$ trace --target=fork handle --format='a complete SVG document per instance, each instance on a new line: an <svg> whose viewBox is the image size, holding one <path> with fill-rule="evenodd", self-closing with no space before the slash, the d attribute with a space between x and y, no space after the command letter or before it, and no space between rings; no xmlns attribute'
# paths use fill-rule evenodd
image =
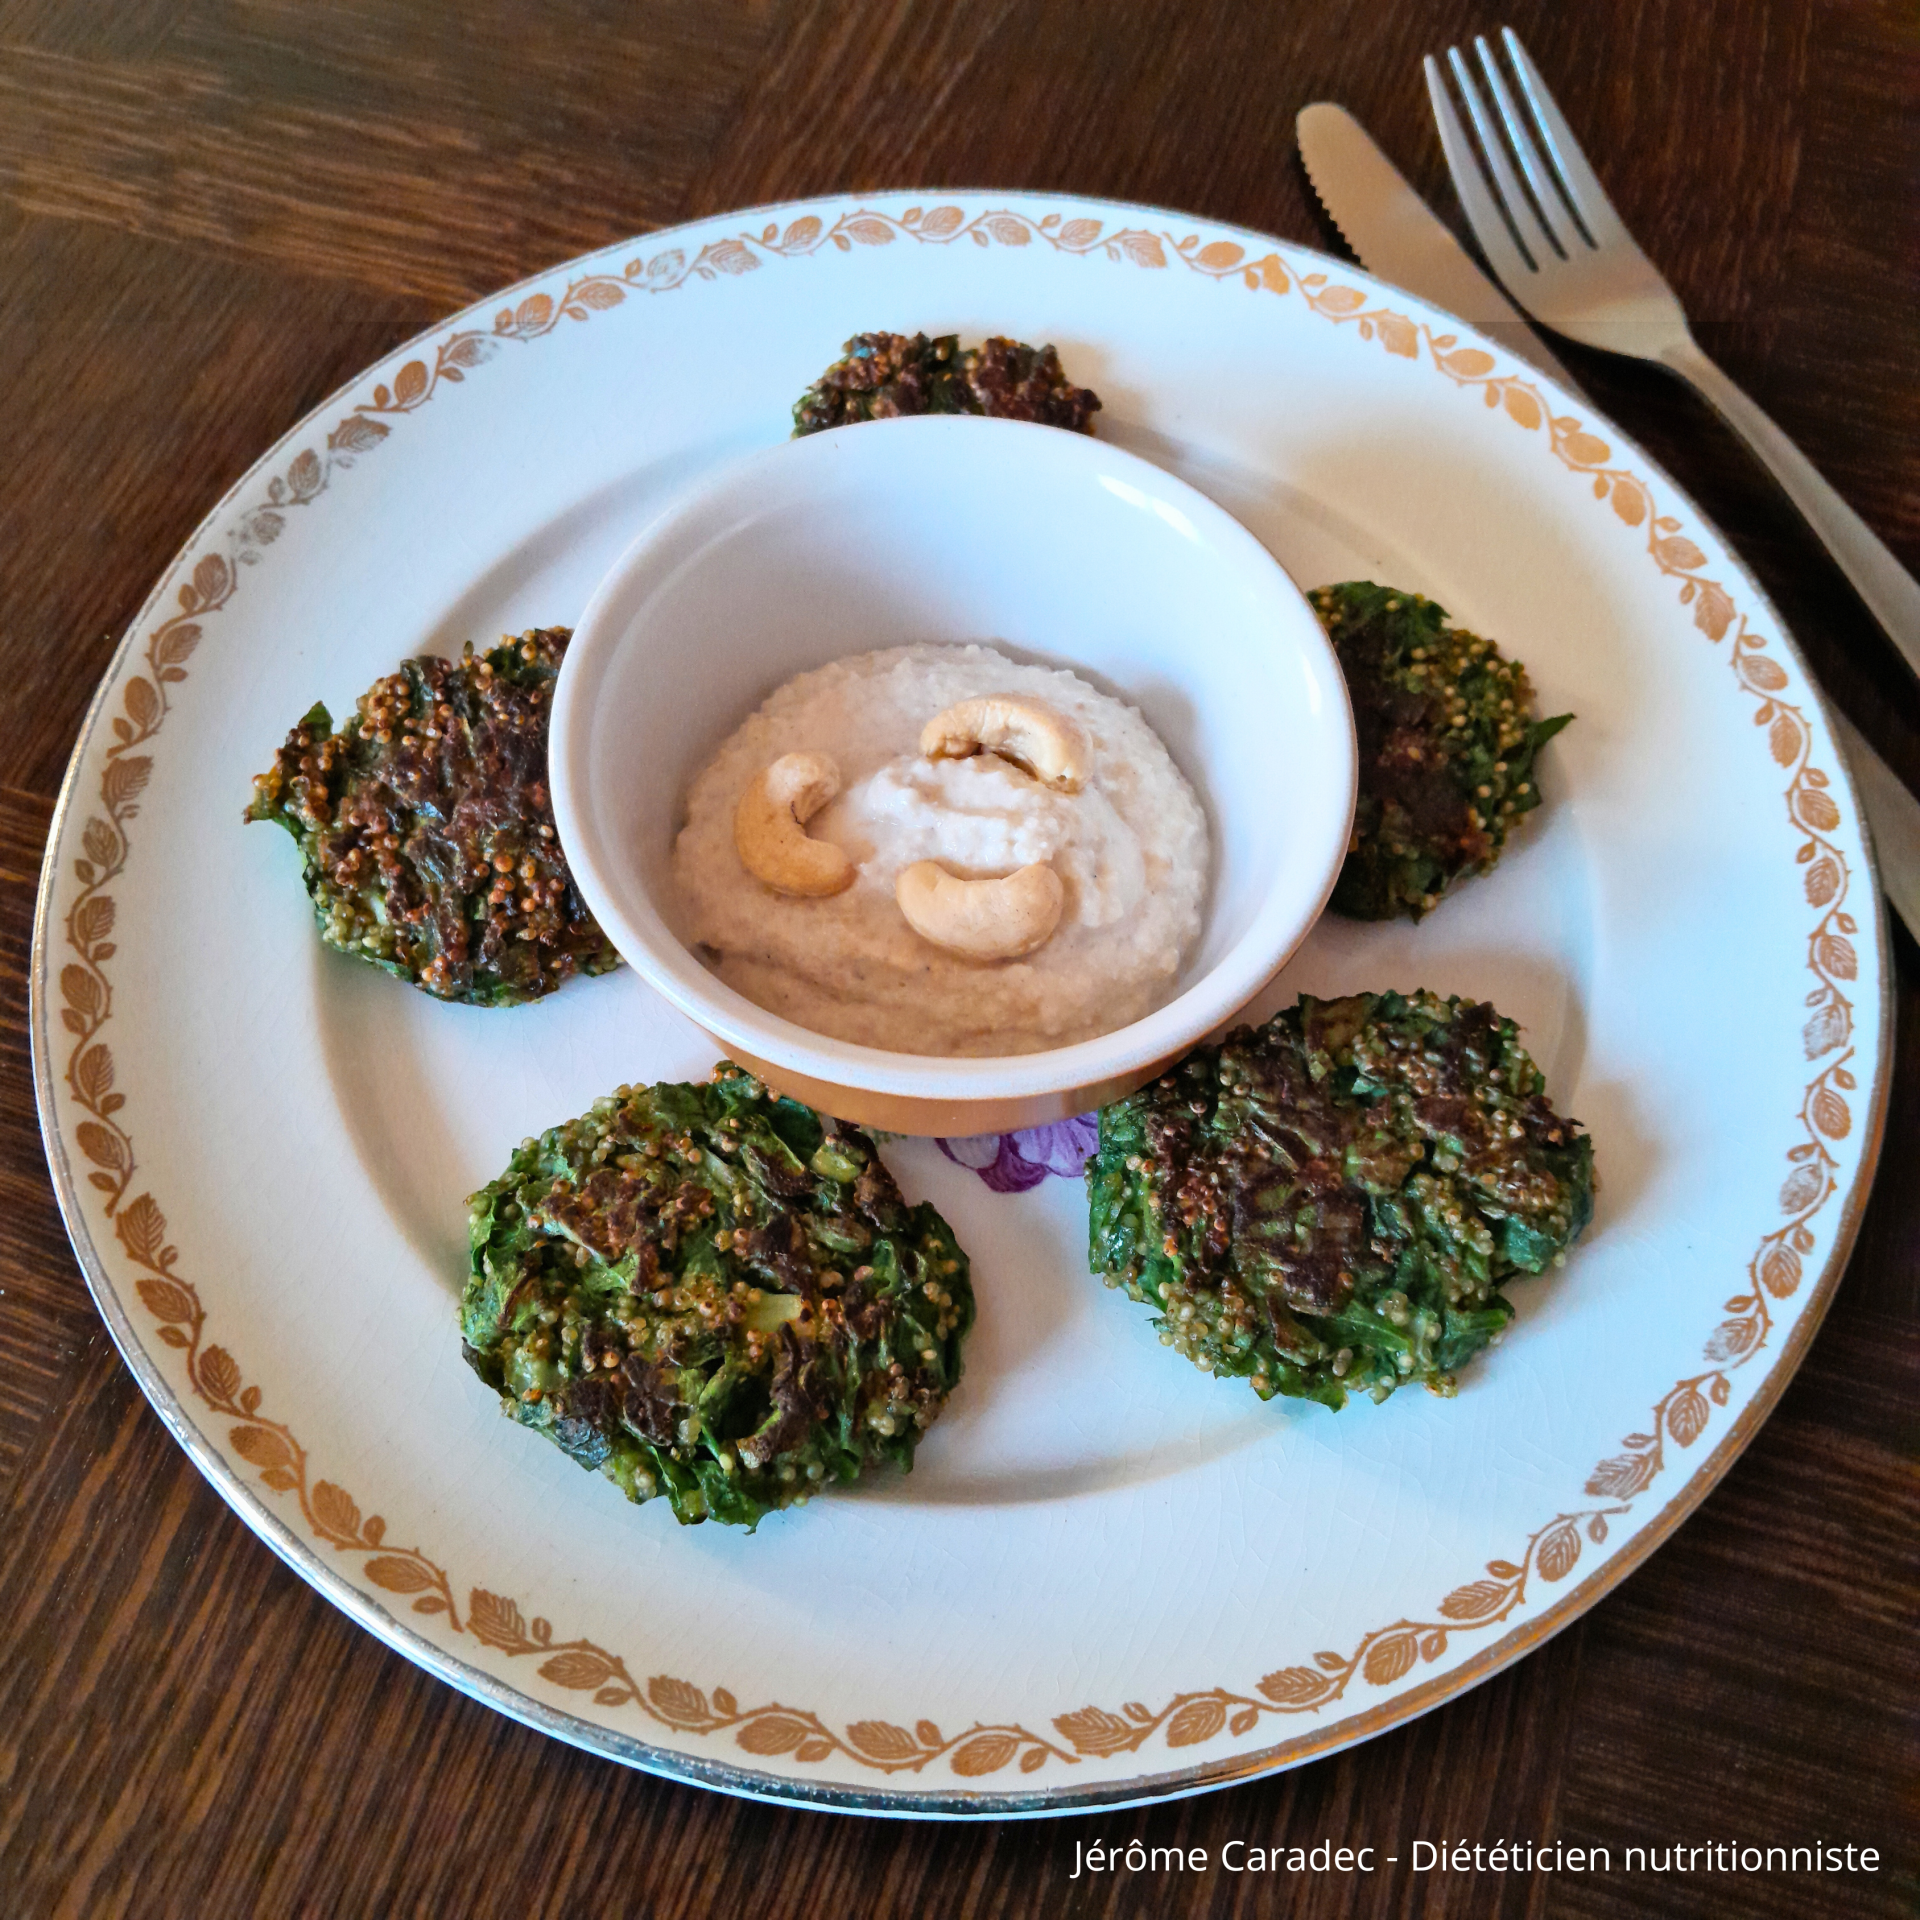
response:
<svg viewBox="0 0 1920 1920"><path fill-rule="evenodd" d="M1788 494L1916 674L1920 677L1920 585L1768 415L1687 337L1663 350L1659 357L1669 369L1689 382L1743 438Z"/></svg>

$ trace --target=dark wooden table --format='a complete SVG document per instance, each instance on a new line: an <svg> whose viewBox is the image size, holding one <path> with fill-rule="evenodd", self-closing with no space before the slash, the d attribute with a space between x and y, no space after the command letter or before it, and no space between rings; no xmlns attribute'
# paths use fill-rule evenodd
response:
<svg viewBox="0 0 1920 1920"><path fill-rule="evenodd" d="M1420 1722L1290 1775L1152 1811L1040 1823L933 1828L767 1809L631 1774L501 1720L388 1653L287 1572L204 1485L143 1402L88 1302L50 1193L31 1098L25 1004L33 886L52 804L85 703L126 621L201 514L271 441L368 359L492 287L641 229L758 200L910 184L1074 190L1151 201L1338 249L1293 157L1293 113L1321 96L1357 110L1438 205L1451 209L1416 59L1504 17L1476 0L909 3L905 0L484 0L456 8L397 0L17 0L0 11L0 989L0 1914L88 1915L1289 1913L1865 1915L1909 1911L1916 1894L1916 1385L1920 1385L1920 952L1895 934L1901 1043L1880 1185L1830 1317L1769 1425L1695 1517L1641 1572L1537 1655ZM1507 9L1588 141L1629 224L1676 283L1705 340L1910 564L1920 564L1920 27L1905 0L1514 0ZM1920 783L1920 692L1791 513L1700 408L1659 375L1564 349L1580 378L1684 483L1750 559L1829 687L1909 779ZM1875 1876L1408 1874L1411 1841L1852 1844L1882 1850ZM1404 1863L1370 1876L1072 1875L1076 1842L1370 1844Z"/></svg>

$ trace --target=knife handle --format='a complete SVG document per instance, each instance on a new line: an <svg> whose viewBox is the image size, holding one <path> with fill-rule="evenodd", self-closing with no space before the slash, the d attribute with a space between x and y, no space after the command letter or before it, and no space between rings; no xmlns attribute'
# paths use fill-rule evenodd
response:
<svg viewBox="0 0 1920 1920"><path fill-rule="evenodd" d="M1915 938L1920 941L1920 803L1844 714L1829 704L1828 717L1850 763L1870 832L1881 887Z"/></svg>

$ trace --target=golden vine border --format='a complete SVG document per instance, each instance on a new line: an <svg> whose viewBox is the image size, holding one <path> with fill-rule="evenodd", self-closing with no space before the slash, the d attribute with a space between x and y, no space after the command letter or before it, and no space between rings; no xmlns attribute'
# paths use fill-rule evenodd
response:
<svg viewBox="0 0 1920 1920"><path fill-rule="evenodd" d="M1355 1678L1385 1688L1444 1653L1451 1635L1497 1626L1524 1603L1532 1583L1564 1580L1579 1560L1664 1468L1667 1443L1689 1448L1730 1396L1729 1375L1766 1346L1776 1301L1798 1290L1815 1218L1838 1188L1835 1144L1849 1134L1853 1011L1842 985L1858 977L1848 864L1833 838L1842 821L1827 775L1813 765L1805 711L1782 698L1790 680L1722 585L1699 574L1707 559L1640 477L1609 464L1612 450L1522 376L1496 373L1494 357L1313 272L1300 275L1275 252L1250 260L1242 244L1063 217L942 206L895 215L859 208L827 225L812 213L702 246L691 258L678 246L500 308L490 329L456 329L336 422L321 453L303 449L231 527L225 553L205 553L123 689L100 781L100 812L85 823L63 935L74 958L60 972L69 1098L85 1114L74 1130L163 1343L182 1351L191 1390L231 1426L228 1442L273 1491L293 1494L312 1537L341 1554L363 1554L366 1579L509 1657L540 1656L539 1676L609 1708L630 1705L674 1732L731 1735L745 1753L814 1765L836 1755L880 1773L919 1772L942 1757L964 1779L1134 1751L1158 1733L1172 1749L1252 1732L1265 1716L1315 1712L1341 1698ZM586 1639L556 1640L545 1618L527 1619L514 1599L470 1588L463 1623L449 1575L418 1547L396 1548L342 1487L310 1476L308 1455L288 1426L260 1414L261 1395L226 1349L204 1342L205 1312L150 1193L126 1201L137 1164L109 1049L98 1037L111 1018L114 899L104 890L123 872L152 757L137 751L160 733L207 618L223 609L293 509L306 507L404 417L487 361L506 340L529 342L645 294L759 269L763 261L905 241L924 244L1035 245L1162 270L1175 260L1197 274L1304 301L1313 312L1400 357L1430 364L1548 445L1628 527L1646 526L1647 551L1712 643L1733 636L1729 662L1788 781L1784 800L1808 903L1821 915L1808 939L1807 1058L1829 1061L1806 1089L1780 1201L1785 1223L1764 1236L1749 1263L1751 1291L1732 1297L1704 1352L1711 1369L1674 1385L1652 1409L1651 1432L1631 1434L1588 1478L1586 1493L1610 1504L1559 1514L1529 1537L1519 1563L1499 1560L1438 1603L1436 1620L1403 1619L1366 1633L1348 1655L1332 1651L1265 1675L1250 1695L1219 1687L1175 1694L1164 1706L1083 1707L1053 1720L1064 1747L1018 1724L980 1724L949 1738L933 1723L852 1722L838 1735L813 1712L772 1702L743 1710L732 1693L659 1674L639 1683L619 1655Z"/></svg>

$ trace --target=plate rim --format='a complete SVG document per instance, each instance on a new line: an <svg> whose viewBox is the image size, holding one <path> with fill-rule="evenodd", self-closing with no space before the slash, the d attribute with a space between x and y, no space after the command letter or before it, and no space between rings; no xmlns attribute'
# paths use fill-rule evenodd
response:
<svg viewBox="0 0 1920 1920"><path fill-rule="evenodd" d="M976 202L982 219L1000 202L1148 216L1261 241L1390 296L1427 301L1320 249L1206 215L1107 197L1010 189L946 187L843 192L730 209L621 238L542 268L429 323L332 389L258 456L195 524L126 625L86 708L50 819L38 884L29 961L29 1041L36 1110L62 1220L96 1308L147 1401L202 1475L244 1523L302 1579L404 1658L497 1712L572 1745L651 1774L774 1804L901 1818L1034 1817L1145 1804L1237 1784L1364 1741L1443 1705L1538 1648L1633 1573L1700 1506L1773 1411L1822 1323L1850 1257L1879 1168L1891 1090L1894 1018L1891 943L1876 858L1855 778L1832 720L1831 702L1809 668L1796 638L1736 548L1658 461L1584 396L1566 395L1712 536L1751 602L1794 665L1834 744L1833 761L1858 823L1879 968L1878 1045L1859 1164L1825 1261L1771 1366L1720 1440L1639 1531L1576 1587L1442 1675L1341 1718L1266 1747L1121 1779L1010 1792L973 1788L896 1792L775 1773L657 1745L545 1702L426 1638L319 1556L208 1439L154 1361L114 1287L89 1227L58 1120L50 1016L52 905L66 825L110 693L177 568L278 457L379 369L484 315L485 309L605 256L724 223L804 210L856 217L876 204L911 198ZM1447 317L1466 340L1504 361L1515 357L1464 320ZM1517 378L1560 383L1528 365Z"/></svg>

